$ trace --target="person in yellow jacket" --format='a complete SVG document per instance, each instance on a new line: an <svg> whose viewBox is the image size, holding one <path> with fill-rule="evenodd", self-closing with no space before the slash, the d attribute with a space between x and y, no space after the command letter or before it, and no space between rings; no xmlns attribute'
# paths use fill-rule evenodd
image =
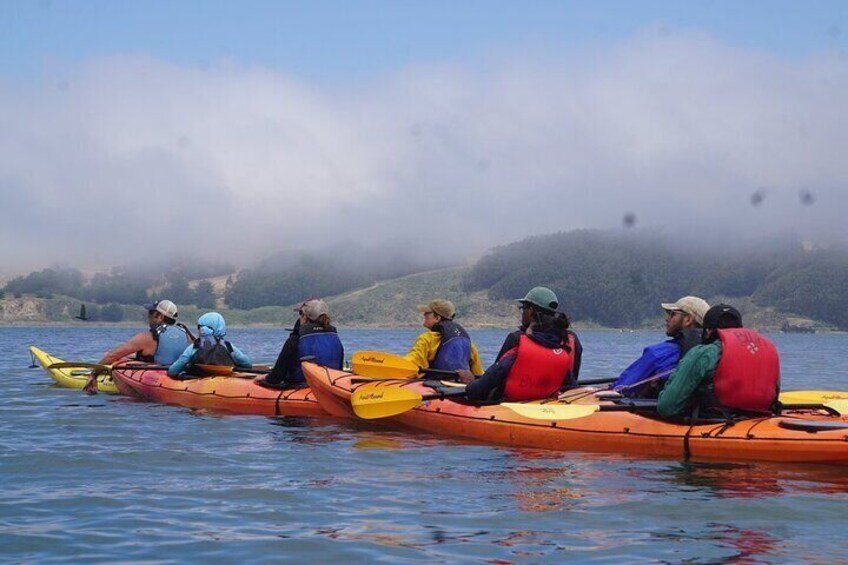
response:
<svg viewBox="0 0 848 565"><path fill-rule="evenodd" d="M483 373L477 348L472 342L466 330L454 320L456 310L454 304L445 299L437 299L425 305L419 305L418 310L424 315L423 324L428 330L419 335L409 352L403 357L421 367L453 371L462 369L469 370L477 376Z"/></svg>

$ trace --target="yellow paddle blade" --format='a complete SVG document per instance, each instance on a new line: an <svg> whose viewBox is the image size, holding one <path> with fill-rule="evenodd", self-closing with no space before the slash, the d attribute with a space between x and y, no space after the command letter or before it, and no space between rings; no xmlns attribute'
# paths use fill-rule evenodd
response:
<svg viewBox="0 0 848 565"><path fill-rule="evenodd" d="M354 353L351 362L352 370L355 374L375 379L404 379L418 376L419 369L417 365L398 355L376 351L359 351Z"/></svg>
<svg viewBox="0 0 848 565"><path fill-rule="evenodd" d="M351 404L356 415L364 419L373 419L393 416L413 409L421 403L423 399L419 393L404 387L384 386L376 382L372 385L366 385L355 390L351 396Z"/></svg>
<svg viewBox="0 0 848 565"><path fill-rule="evenodd" d="M500 404L522 416L533 419L546 420L564 420L582 418L590 415L600 410L602 406L596 405L556 404L552 403L546 404L535 404L506 402Z"/></svg>
<svg viewBox="0 0 848 565"><path fill-rule="evenodd" d="M809 403L821 403L836 400L844 400L848 399L848 392L836 391L810 390L805 390L801 391L789 391L781 393L779 397L780 402L785 404L800 403L798 404Z"/></svg>
<svg viewBox="0 0 848 565"><path fill-rule="evenodd" d="M822 403L827 407L838 412L840 415L844 415L848 414L848 399L840 399L838 400L833 400Z"/></svg>

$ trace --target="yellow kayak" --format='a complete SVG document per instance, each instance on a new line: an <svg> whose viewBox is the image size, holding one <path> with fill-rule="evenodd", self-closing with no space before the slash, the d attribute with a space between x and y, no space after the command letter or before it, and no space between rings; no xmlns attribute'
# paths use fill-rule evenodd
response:
<svg viewBox="0 0 848 565"><path fill-rule="evenodd" d="M61 387L77 389L82 390L90 375L90 369L83 367L76 368L72 367L57 369L48 369L47 367L55 363L63 363L64 360L53 356L42 350L34 346L30 346L30 351L34 358ZM97 384L97 390L104 393L119 394L118 390L110 375L103 375L98 377Z"/></svg>

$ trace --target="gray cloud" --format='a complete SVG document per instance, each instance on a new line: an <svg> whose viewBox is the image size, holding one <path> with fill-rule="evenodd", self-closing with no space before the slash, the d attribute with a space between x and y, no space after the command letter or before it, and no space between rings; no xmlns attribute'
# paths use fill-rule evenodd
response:
<svg viewBox="0 0 848 565"><path fill-rule="evenodd" d="M271 252L343 242L407 242L413 253L442 253L459 257L532 234L585 227L622 228L622 217L631 213L640 226L693 233L703 229L739 230L742 234L759 235L791 229L812 238L845 238L843 213L848 207L848 163L843 154L848 144L848 62L834 53L796 61L728 47L702 36L677 33L667 37L646 34L602 51L556 59L542 57L412 68L353 84L320 86L271 70L220 64L197 70L128 55L99 59L38 85L0 82L0 245L7 274L57 261L91 267L192 251L244 265ZM816 196L813 204L801 205L798 195L804 189ZM750 204L756 190L768 195L757 207Z"/></svg>

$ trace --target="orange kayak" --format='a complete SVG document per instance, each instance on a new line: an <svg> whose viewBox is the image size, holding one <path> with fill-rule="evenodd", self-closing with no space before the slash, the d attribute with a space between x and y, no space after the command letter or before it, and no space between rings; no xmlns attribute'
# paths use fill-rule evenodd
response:
<svg viewBox="0 0 848 565"><path fill-rule="evenodd" d="M231 376L208 377L183 380L170 378L165 370L125 369L113 370L112 377L121 393L146 400L196 409L206 409L237 414L251 414L267 416L327 416L326 412L322 409L309 388L287 389L282 390L260 386L253 381L253 375L235 373Z"/></svg>
<svg viewBox="0 0 848 565"><path fill-rule="evenodd" d="M423 380L383 381L372 387L403 387L426 398L410 410L379 420L441 435L464 438L504 445L560 450L621 453L636 456L706 460L760 461L848 464L848 419L815 408L787 410L780 416L759 417L738 421L730 425L723 422L700 423L692 426L661 420L654 415L623 410L608 401L598 400L589 389L569 393L571 400L546 402L473 405L453 397L425 399L436 391ZM368 384L356 375L303 363L304 373L313 392L326 411L336 416L353 416L350 400L355 389ZM566 406L572 401L608 407L582 417L557 418L557 406ZM550 416L541 415L547 407L552 407ZM531 410L522 410L520 404L528 405Z"/></svg>

